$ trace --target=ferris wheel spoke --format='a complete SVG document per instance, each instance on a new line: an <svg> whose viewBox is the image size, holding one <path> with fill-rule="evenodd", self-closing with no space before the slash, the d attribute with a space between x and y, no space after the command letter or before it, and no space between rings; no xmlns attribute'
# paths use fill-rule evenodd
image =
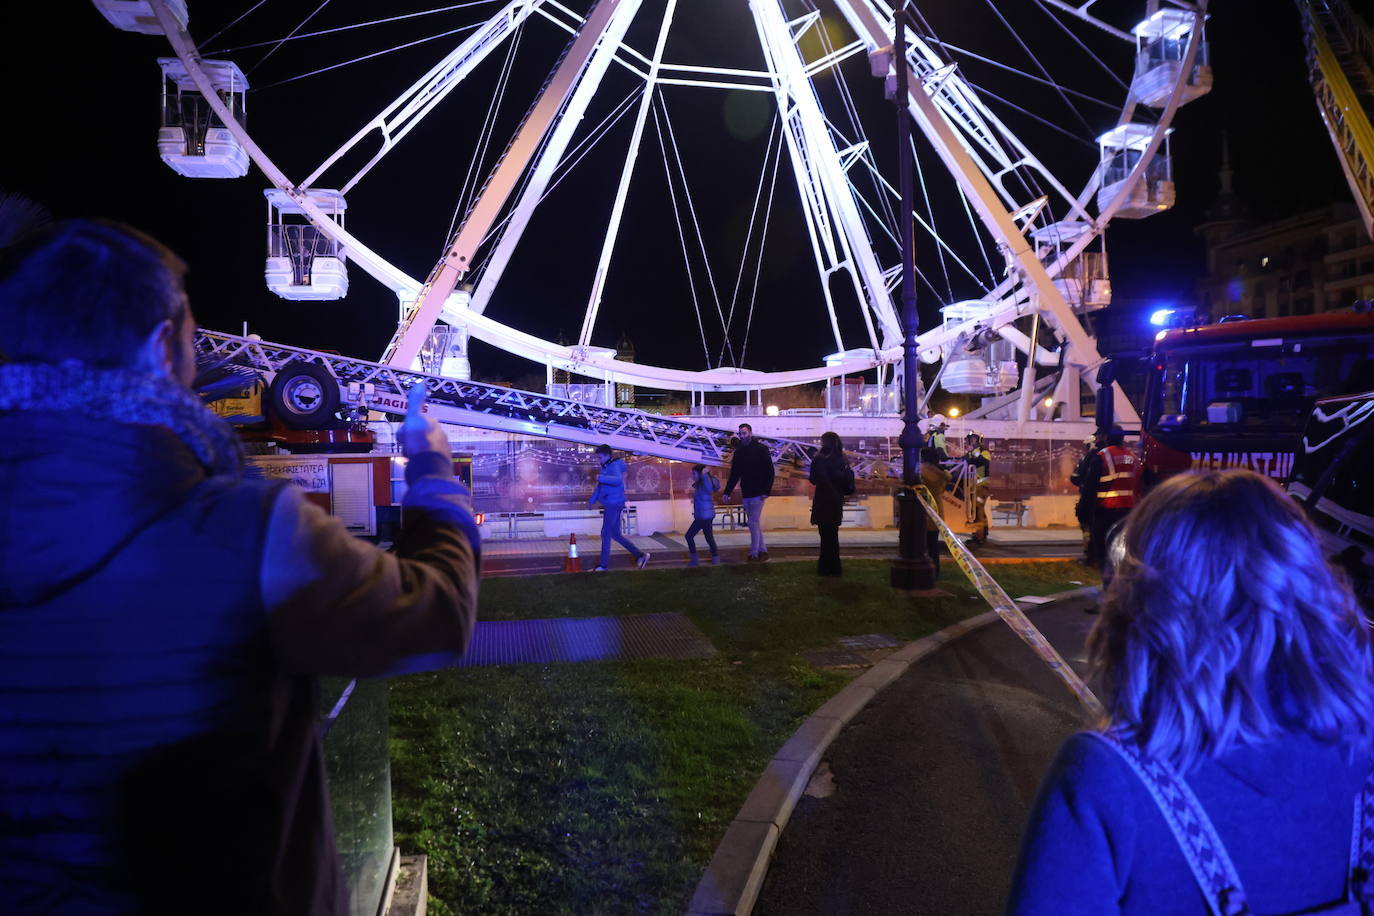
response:
<svg viewBox="0 0 1374 916"><path fill-rule="evenodd" d="M631 179L638 157L648 113L652 104L655 84L661 69L664 51L675 13L677 0L669 0L665 10L639 103L629 145L619 179L592 286L584 312L583 321L578 337L578 345L584 347L589 345L599 310L606 276L619 231Z"/></svg>
<svg viewBox="0 0 1374 916"><path fill-rule="evenodd" d="M332 0L323 0L320 4L303 19L289 34L272 45L264 55L246 71L246 75L251 75L269 58L275 54L285 42L298 33L303 27L329 4Z"/></svg>
<svg viewBox="0 0 1374 916"><path fill-rule="evenodd" d="M368 171L427 115L507 38L517 33L530 12L530 0L513 0L484 23L465 27L375 53L370 57L474 28L474 33L443 57L423 76L390 103L311 173L303 185L311 188L325 171L374 130L381 134L382 146L377 155L343 185L345 191L355 185Z"/></svg>
<svg viewBox="0 0 1374 916"><path fill-rule="evenodd" d="M979 54L967 48L940 41L940 46L959 58L974 60L1002 71L1014 74L1023 79L1041 85L1051 85L1050 81L990 57ZM1112 102L1066 86L1060 86L1061 91L1114 112L1119 112L1121 107L1120 102ZM1128 88L1126 84L1118 79L1117 81L1123 88ZM932 40L926 36L927 41Z"/></svg>
<svg viewBox="0 0 1374 916"><path fill-rule="evenodd" d="M1129 85L1120 78L1118 74L1103 61L1098 54L1088 47L1077 34L1070 29L1056 16L1047 9L1041 0L1034 0L1036 7L1045 13L1046 17L1050 20L1073 42L1115 83L1123 90L1129 90ZM1130 37L1126 37L1127 42L1133 43Z"/></svg>
<svg viewBox="0 0 1374 916"><path fill-rule="evenodd" d="M1013 28L1004 15L998 8L994 0L985 0L986 5L999 20L1039 71L1044 78L1053 88L1058 96L1074 114L1087 132L1091 133L1092 129L1087 120L1069 99L1058 82L1051 77L1049 71L1035 54L1029 49L1017 30Z"/></svg>

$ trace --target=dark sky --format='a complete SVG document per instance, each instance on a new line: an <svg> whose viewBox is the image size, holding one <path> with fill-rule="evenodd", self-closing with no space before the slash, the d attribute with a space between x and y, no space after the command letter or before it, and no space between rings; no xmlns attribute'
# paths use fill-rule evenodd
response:
<svg viewBox="0 0 1374 916"><path fill-rule="evenodd" d="M116 31L87 3L49 4L41 15L63 19L31 34L64 36L28 58L9 53L3 63L10 127L0 164L0 186L44 201L58 216L96 215L128 221L165 240L189 261L192 299L203 326L237 332L244 320L269 339L376 359L395 325L395 298L355 267L349 299L338 302L287 302L262 285L265 210L260 173L232 181L189 180L175 175L156 158L159 73L153 58L169 53L161 39ZM1256 217L1276 217L1349 197L1305 80L1297 7L1289 1L1214 3L1209 35L1216 82L1213 94L1182 109L1172 140L1179 202L1173 211L1141 221L1117 220L1108 236L1115 294L1122 298L1182 299L1190 293L1202 260L1192 229L1215 198L1223 131L1229 137L1236 189ZM471 11L288 45L250 73L249 128L296 180L438 57L444 40L288 85L269 86L287 76L474 20ZM658 142L651 121L606 298L594 343L612 346L627 331L643 360L695 369L722 359L722 336L708 304L705 349L695 319ZM441 252L502 54L496 54L465 96L457 92L350 196L349 228L413 275L424 275ZM510 270L492 312L537 335L577 334L598 245L629 124L626 118L547 200ZM719 289L730 296L768 137L769 112L756 106L762 96L669 89L667 100ZM793 185L786 163L779 177L745 364L770 370L814 365L832 349ZM1016 21L1014 35L996 23L989 0L921 5L928 22L947 40L1017 61L1019 38L1046 60L1069 59L1062 33L1040 20ZM669 46L668 58L757 67L757 52L745 0L689 0ZM564 40L545 27L528 30L516 59L489 163L542 81ZM893 116L861 58L847 68L848 85L882 166L890 159ZM1017 85L968 61L966 74L1084 135L1111 125L1111 113L1083 105L1084 129L1047 94L1020 96ZM270 4L225 34L215 50L285 33L318 3ZM1096 154L1009 111L1008 120L1053 153L1071 185L1082 184ZM250 2L207 4L190 1L192 34L202 42ZM926 162L933 211L946 227L964 218L934 160ZM478 376L514 378L534 367L477 344L473 365ZM304 30L375 18L378 5L336 0ZM629 78L614 69L584 124L594 125L631 89ZM945 299L943 273L927 239L918 238L918 261ZM740 300L731 336L736 361L745 336L747 291ZM1095 88L1090 66L1054 73L1068 85ZM243 49L225 54L248 69L264 50ZM952 243L982 273L981 256L968 240ZM647 54L653 34L637 23L630 40ZM699 294L705 297L704 265L692 255ZM941 304L924 285L917 291L926 310ZM1143 3L1103 0L1103 10L1143 7ZM443 4L414 2L388 9L426 9ZM949 290L966 297L955 273Z"/></svg>

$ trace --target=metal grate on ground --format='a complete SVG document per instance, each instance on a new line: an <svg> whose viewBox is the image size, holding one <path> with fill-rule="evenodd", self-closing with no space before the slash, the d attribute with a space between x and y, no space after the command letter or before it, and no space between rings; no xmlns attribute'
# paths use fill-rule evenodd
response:
<svg viewBox="0 0 1374 916"><path fill-rule="evenodd" d="M659 658L684 660L711 657L717 651L688 618L680 613L659 613L655 614L605 617L479 622L472 642L459 667L467 667Z"/></svg>

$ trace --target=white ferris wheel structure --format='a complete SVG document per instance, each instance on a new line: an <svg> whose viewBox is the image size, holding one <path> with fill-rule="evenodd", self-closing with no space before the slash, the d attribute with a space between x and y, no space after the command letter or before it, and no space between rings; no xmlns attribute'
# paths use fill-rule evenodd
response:
<svg viewBox="0 0 1374 916"><path fill-rule="evenodd" d="M983 394L1010 411L1047 391L1076 410L1080 383L1094 384L1101 357L1083 317L1111 301L1104 234L1113 219L1147 217L1174 204L1168 137L1177 108L1211 88L1204 35L1207 0L982 0L1008 32L979 49L939 34L912 1L905 86L897 87L893 57L894 5L878 0L740 0L755 31L752 66L683 62L669 53L674 26L700 16L679 0L494 0L446 6L480 13L437 53L429 40L406 54L430 54L430 68L375 114L364 114L351 136L307 173L290 176L272 157L285 138L259 135L244 115L249 81L234 61L208 57L191 37L182 0L94 0L104 15L120 28L164 35L174 56L162 58L164 114L158 149L171 167L191 177L243 177L251 161L269 181L267 284L284 299L328 299L347 295L350 269L360 270L395 294L400 318L380 361L396 367L442 366L445 375L464 376L470 336L554 370L592 379L689 392L754 391L876 371L880 386L900 369L903 339L895 292L902 270L894 254L900 216L896 176L887 175L852 102L855 91L901 98L923 143L927 195L945 194L967 216L958 242L928 202L913 209L922 257L946 282L926 281L944 318L916 338L922 361L941 364L938 382L953 391ZM772 105L768 151L788 168L762 169L735 291L749 287L748 248L764 205L791 172L809 246L833 351L802 356L800 367L765 371L725 357L696 368L627 361L592 343L620 244L637 165L655 137L667 163L676 142L663 94L669 88L752 93ZM500 154L479 162L486 178L472 182L439 258L426 276L404 270L344 225L349 196L425 119L445 117L475 71L510 63L522 32L536 26L565 33L563 50ZM502 315L502 281L541 203L594 143L603 143L612 116L621 137L613 194L588 212L601 238L586 289L569 288L555 305L580 327L575 341L554 341ZM679 232L664 249L680 246L690 275L688 245L696 240L707 272L712 264L689 200L675 198ZM730 284L712 277L691 289L704 344L712 294L725 336L731 332L716 288ZM1056 50L1046 52L1007 18L1016 3L1041 17ZM1025 85L1048 101L1041 112L994 80L969 76L978 68ZM609 73L635 87L593 127ZM866 59L871 82L852 90L842 80L845 65ZM1066 128L1049 108L1089 106L1095 113ZM1057 158L1045 136L1090 148L1082 158ZM1054 70L1071 51L1080 55L1067 80ZM481 110L493 96L488 84L463 110ZM1130 404L1116 391L1117 416L1132 420ZM303 21L286 38L302 38ZM502 146L486 136L484 151Z"/></svg>

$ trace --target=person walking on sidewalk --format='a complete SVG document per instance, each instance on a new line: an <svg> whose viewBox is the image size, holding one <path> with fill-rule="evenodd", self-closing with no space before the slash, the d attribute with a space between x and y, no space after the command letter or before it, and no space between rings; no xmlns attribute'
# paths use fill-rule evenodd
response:
<svg viewBox="0 0 1374 916"><path fill-rule="evenodd" d="M1368 913L1365 854L1370 851L1371 747L1374 743L1374 662L1369 625L1348 586L1327 562L1318 534L1299 506L1273 481L1246 469L1175 475L1146 495L1125 522L1120 556L1087 647L1109 718L1101 727L1069 737L1050 768L1029 818L1006 910L1008 914Z"/></svg>
<svg viewBox="0 0 1374 916"><path fill-rule="evenodd" d="M720 490L720 482L703 464L695 464L693 468L693 520L685 535L689 553L688 566L695 567L699 565L699 559L694 537L699 533L703 535L711 555L711 563L719 565L720 558L713 531L713 522L715 513L714 494Z"/></svg>
<svg viewBox="0 0 1374 916"><path fill-rule="evenodd" d="M822 434L820 452L813 458L808 479L815 486L811 512L811 523L819 529L820 545L817 572L823 576L841 576L842 568L839 552L838 530L842 523L844 498L855 491L854 472L845 459L842 443L838 435L831 430Z"/></svg>
<svg viewBox="0 0 1374 916"><path fill-rule="evenodd" d="M944 494L949 489L951 474L939 463L944 453L941 449L934 447L923 447L920 452L920 476L922 485L929 491L936 504L941 510L941 519L943 517ZM927 509L926 520L927 553L937 577L939 572L940 528Z"/></svg>
<svg viewBox="0 0 1374 916"><path fill-rule="evenodd" d="M738 427L738 444L733 453L730 472L724 491L724 498L729 499L738 482L750 532L749 563L769 560L762 525L764 502L771 492L775 474L769 449L753 437L751 425L744 423Z"/></svg>
<svg viewBox="0 0 1374 916"><path fill-rule="evenodd" d="M603 461L597 476L597 485L589 501L589 507L599 503L603 508L600 556L600 564L592 571L607 571L609 567L611 540L615 541L628 550L635 559L638 568L643 569L650 559L650 554L639 550L621 531L621 522L626 502L624 479L626 471L626 462L615 455L611 447L604 443L596 447L596 453Z"/></svg>

